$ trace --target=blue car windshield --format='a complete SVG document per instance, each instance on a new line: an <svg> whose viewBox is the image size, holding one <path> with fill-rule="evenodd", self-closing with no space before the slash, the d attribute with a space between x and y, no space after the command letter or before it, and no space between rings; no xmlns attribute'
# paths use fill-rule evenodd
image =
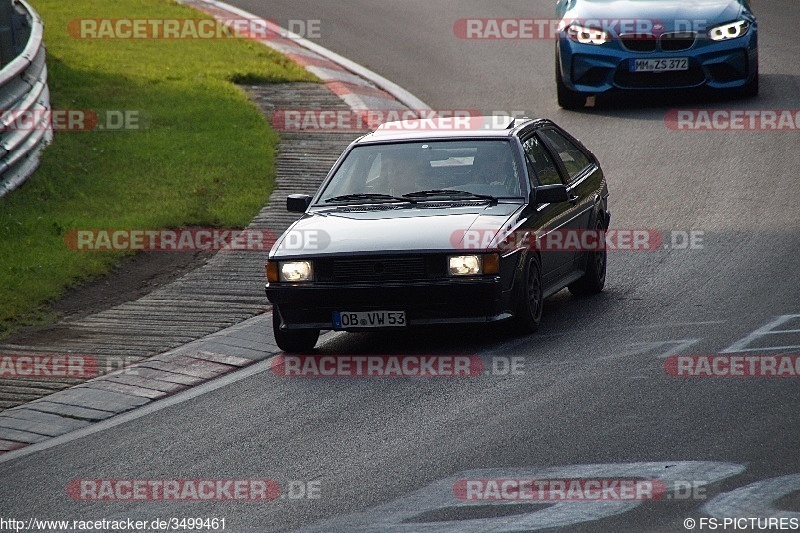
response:
<svg viewBox="0 0 800 533"><path fill-rule="evenodd" d="M447 191L453 191L452 197L459 196L458 192L500 198L521 197L520 174L510 143L504 140L469 140L397 143L356 146L346 157L321 195L319 203L346 203L360 197L365 200L378 199L382 196L400 198L407 194L411 198L447 198Z"/></svg>

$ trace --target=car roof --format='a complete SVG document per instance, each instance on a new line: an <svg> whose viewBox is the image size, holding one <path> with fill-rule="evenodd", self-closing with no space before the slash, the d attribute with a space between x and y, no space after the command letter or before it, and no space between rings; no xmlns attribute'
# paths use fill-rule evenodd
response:
<svg viewBox="0 0 800 533"><path fill-rule="evenodd" d="M364 144L397 141L426 140L442 140L472 138L505 138L513 136L521 129L531 124L550 122L544 119L518 118L508 116L495 116L446 117L417 119L383 123L374 131L361 137L353 144Z"/></svg>

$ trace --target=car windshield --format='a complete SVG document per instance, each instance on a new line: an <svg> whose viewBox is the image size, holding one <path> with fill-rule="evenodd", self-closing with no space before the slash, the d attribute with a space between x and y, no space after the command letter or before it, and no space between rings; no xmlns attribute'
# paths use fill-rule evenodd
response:
<svg viewBox="0 0 800 533"><path fill-rule="evenodd" d="M321 195L319 202L328 204L347 203L373 203L401 201L405 198L415 201L430 201L454 198L465 199L521 198L519 172L510 143L504 140L469 140L458 141L414 142L357 146L348 154Z"/></svg>

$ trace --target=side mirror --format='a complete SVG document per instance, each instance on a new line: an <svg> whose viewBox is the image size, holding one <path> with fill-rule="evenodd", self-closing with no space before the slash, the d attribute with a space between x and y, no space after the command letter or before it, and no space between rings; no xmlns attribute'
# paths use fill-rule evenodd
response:
<svg viewBox="0 0 800 533"><path fill-rule="evenodd" d="M305 194L292 194L287 197L286 207L287 211L291 212L304 213L307 209L311 202L312 196Z"/></svg>
<svg viewBox="0 0 800 533"><path fill-rule="evenodd" d="M553 185L544 185L535 188L532 194L534 198L534 203L537 205L548 203L558 203L570 201L567 188L564 184L555 184Z"/></svg>

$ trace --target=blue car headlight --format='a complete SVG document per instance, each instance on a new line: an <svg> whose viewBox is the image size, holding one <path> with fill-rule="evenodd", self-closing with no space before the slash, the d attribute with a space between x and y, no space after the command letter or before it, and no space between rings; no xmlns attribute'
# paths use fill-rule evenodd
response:
<svg viewBox="0 0 800 533"><path fill-rule="evenodd" d="M717 26L709 30L709 38L714 41L723 41L738 38L746 34L750 26L750 22L743 20L738 21Z"/></svg>
<svg viewBox="0 0 800 533"><path fill-rule="evenodd" d="M584 44L589 44L600 45L604 44L610 40L608 32L598 29L588 28L574 23L569 25L566 29L567 36L572 40Z"/></svg>

